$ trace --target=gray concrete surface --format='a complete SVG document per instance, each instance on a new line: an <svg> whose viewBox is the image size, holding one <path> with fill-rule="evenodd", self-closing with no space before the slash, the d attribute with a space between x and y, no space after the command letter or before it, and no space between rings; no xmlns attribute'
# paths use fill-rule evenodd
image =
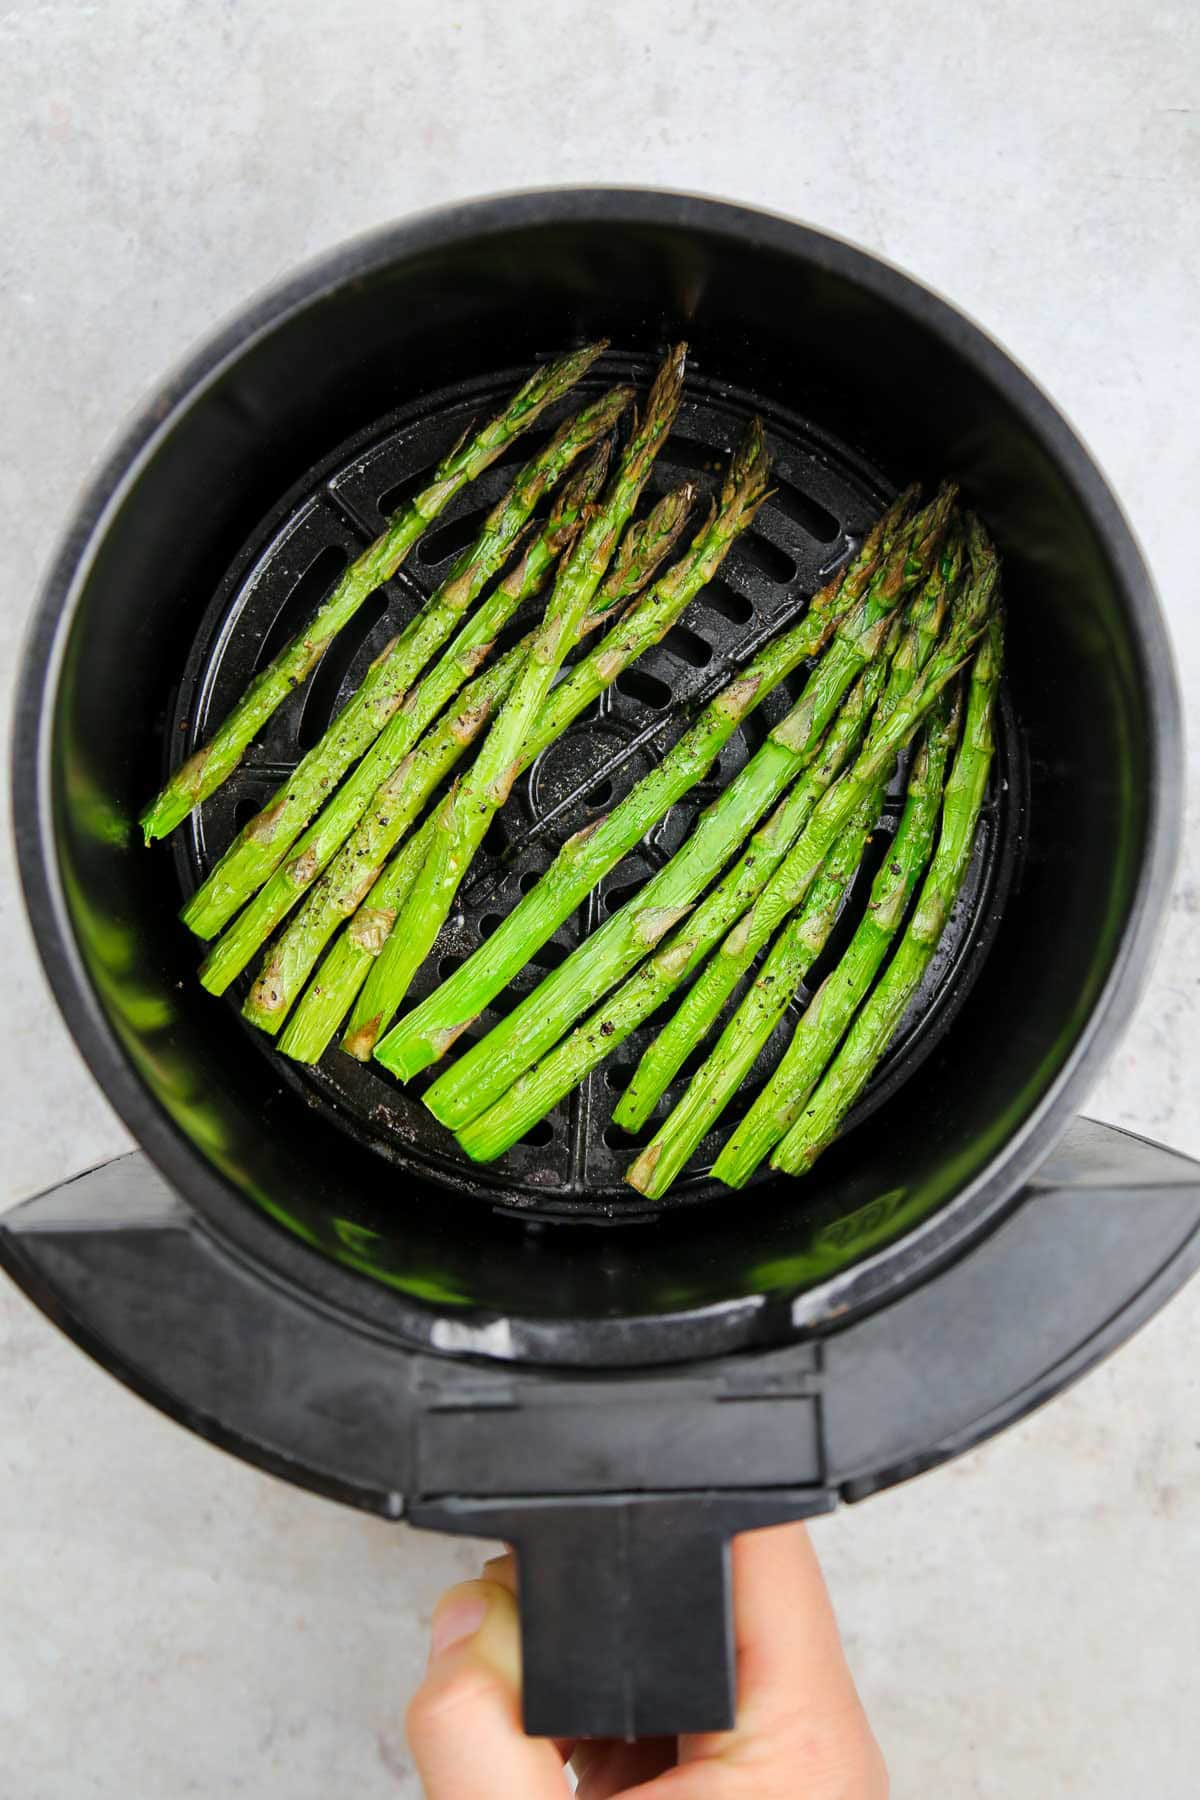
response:
<svg viewBox="0 0 1200 1800"><path fill-rule="evenodd" d="M608 0L610 4L249 0L23 0L0 6L0 357L0 652L11 667L38 575L72 495L125 413L165 365L258 286L338 238L407 210L499 188L560 181L625 181L701 189L784 210L863 242L957 299L1037 374L1096 450L1146 546L1171 617L1194 735L1200 712L1194 517L1200 478L1199 14L1193 6L1083 0L951 8L930 0L848 7L829 0ZM4 1285L0 1298L0 1793L15 1800L415 1797L399 1723L437 1591L472 1565L473 1550L366 1521L251 1472L188 1437L107 1380ZM1049 1410L951 1468L820 1527L818 1541L899 1800L1190 1797L1200 1748L1200 1396L1197 1286L1111 1364ZM124 1147L125 1135L94 1090L52 1009L19 912L5 841L1 901L0 1206ZM1200 823L1193 786L1186 850L1157 976L1091 1110L1199 1155Z"/></svg>

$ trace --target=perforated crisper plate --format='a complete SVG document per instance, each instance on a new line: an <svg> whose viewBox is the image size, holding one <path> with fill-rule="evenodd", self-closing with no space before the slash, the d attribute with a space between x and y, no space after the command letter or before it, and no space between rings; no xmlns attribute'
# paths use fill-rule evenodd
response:
<svg viewBox="0 0 1200 1800"><path fill-rule="evenodd" d="M644 505L687 476L711 494L749 418L762 415L773 460L774 492L714 579L660 644L642 657L530 770L498 819L411 996L413 1004L462 961L533 884L567 836L618 801L686 727L695 711L766 639L802 614L807 598L860 539L894 488L879 470L796 415L713 381L693 362L678 423L654 470ZM182 674L171 731L173 763L205 739L249 681L311 614L343 569L470 422L492 412L529 370L510 367L485 380L444 390L393 416L333 454L267 518L215 597ZM620 1178L632 1155L681 1092L694 1065L685 1065L645 1132L631 1136L611 1126L611 1106L656 1028L650 1019L566 1102L491 1168L472 1165L419 1103L428 1075L403 1089L377 1065L363 1066L332 1047L315 1070L291 1063L239 1018L248 976L223 1000L278 1073L382 1156L495 1204L556 1217L633 1220L648 1207ZM309 682L280 709L237 771L178 839L177 861L183 892L192 892L239 828L322 733L387 639L414 616L513 476L566 412L620 378L646 384L654 362L610 353L543 428L521 439L453 505L332 645ZM995 775L972 868L937 956L874 1083L850 1123L859 1123L932 1047L964 997L999 912L1010 873L1019 812L1017 734L1005 703ZM680 843L698 813L744 764L802 687L803 670L773 694L728 743L715 769L607 877L472 1029L465 1042L474 1042L603 918L638 890ZM728 1195L704 1173L732 1120L745 1112L785 1045L795 1016L784 1019L733 1108L661 1208ZM817 986L848 940L894 828L903 781L897 780L827 951L810 974Z"/></svg>

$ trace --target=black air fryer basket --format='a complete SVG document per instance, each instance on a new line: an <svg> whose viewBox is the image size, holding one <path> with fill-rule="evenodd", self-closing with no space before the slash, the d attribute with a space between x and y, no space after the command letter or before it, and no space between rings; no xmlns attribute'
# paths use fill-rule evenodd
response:
<svg viewBox="0 0 1200 1800"><path fill-rule="evenodd" d="M945 303L854 248L774 217L683 196L589 189L516 196L421 217L335 252L242 315L155 397L82 505L46 587L23 671L15 762L17 832L28 905L58 1001L105 1090L144 1148L22 1206L0 1223L0 1260L46 1311L123 1379L205 1435L294 1480L415 1524L512 1540L521 1553L528 1728L562 1735L667 1732L727 1724L732 1706L726 1554L731 1533L858 1498L957 1452L1044 1399L1127 1335L1199 1260L1200 1173L1183 1157L1072 1116L1130 1013L1164 905L1180 823L1179 703L1161 618L1137 547L1099 474L1063 420L1000 349ZM458 500L262 734L240 769L171 844L143 850L133 822L148 793L199 742L441 452L541 360L599 334L613 342L581 392L647 376L668 340L691 343L686 400L653 482L712 484L749 417L764 418L776 490L707 591L519 783L416 988L422 994L487 936L575 830L630 788L737 663L792 618L903 481L955 476L1004 554L1009 666L994 775L974 864L945 939L887 1060L838 1143L804 1182L771 1176L731 1196L700 1171L652 1206L620 1181L634 1142L611 1127L612 1104L647 1037L636 1037L494 1167L469 1165L409 1089L331 1049L315 1070L290 1063L193 979L197 953L176 912L233 835L319 735L387 638L419 608L530 448L525 439ZM657 868L790 701L783 690L727 746L718 769L623 861L479 1023L481 1032Z"/></svg>

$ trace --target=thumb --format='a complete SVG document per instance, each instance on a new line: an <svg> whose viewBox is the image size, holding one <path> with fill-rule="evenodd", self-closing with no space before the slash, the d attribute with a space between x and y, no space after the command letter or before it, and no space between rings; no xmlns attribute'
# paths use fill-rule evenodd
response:
<svg viewBox="0 0 1200 1800"><path fill-rule="evenodd" d="M431 1659L425 1678L409 1706L406 1722L408 1738L428 1800L495 1800L496 1795L520 1795L522 1800L564 1800L567 1792L561 1757L551 1740L527 1738L522 1731L520 1630L516 1599L503 1585L481 1579L452 1588L440 1599L433 1618Z"/></svg>

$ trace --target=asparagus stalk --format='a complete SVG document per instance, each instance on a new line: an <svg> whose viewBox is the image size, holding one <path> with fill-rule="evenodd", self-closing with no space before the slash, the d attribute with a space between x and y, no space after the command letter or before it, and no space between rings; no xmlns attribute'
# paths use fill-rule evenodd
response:
<svg viewBox="0 0 1200 1800"><path fill-rule="evenodd" d="M147 842L167 834L228 778L256 734L290 693L309 676L328 644L346 625L372 591L392 577L417 539L458 493L489 466L509 443L530 427L585 374L607 346L603 341L572 353L537 371L486 426L454 447L437 468L433 481L395 516L377 540L353 562L310 622L252 682L212 738L181 766L147 808L140 821Z"/></svg>
<svg viewBox="0 0 1200 1800"><path fill-rule="evenodd" d="M972 668L962 742L946 785L941 833L914 914L884 975L852 1026L839 1053L814 1094L772 1156L772 1167L790 1174L805 1174L836 1135L844 1117L861 1093L895 1033L936 948L969 866L994 748L994 718L1003 652L1001 618L995 613Z"/></svg>
<svg viewBox="0 0 1200 1800"><path fill-rule="evenodd" d="M301 898L353 830L380 787L404 761L419 736L486 657L497 633L525 601L541 590L557 555L573 541L588 507L604 480L609 452L604 445L562 493L545 526L526 548L519 562L459 632L435 665L407 696L348 780L330 799L287 860L227 930L201 966L200 979L209 992L222 993L267 940L274 928Z"/></svg>
<svg viewBox="0 0 1200 1800"><path fill-rule="evenodd" d="M184 921L201 938L212 938L279 865L290 846L353 763L367 750L399 707L412 681L453 632L488 582L504 564L540 500L591 444L609 432L633 397L632 388L618 387L565 423L545 448L528 462L490 514L476 543L465 551L415 619L386 648L326 732L256 816L249 821L180 914ZM498 627L489 619L477 641L485 643ZM584 502L573 495L575 509Z"/></svg>
<svg viewBox="0 0 1200 1800"><path fill-rule="evenodd" d="M874 821L873 796L863 804L835 844L810 891L800 917L791 929L802 926L807 957L811 963L820 953L832 931L861 860ZM683 1098L664 1121L654 1139L626 1170L625 1180L652 1198L660 1198L681 1172L712 1122L693 1081ZM740 1007L722 1037L730 1034L742 1011Z"/></svg>
<svg viewBox="0 0 1200 1800"><path fill-rule="evenodd" d="M757 764L770 767L778 759L760 752L701 820L688 842L632 903L614 915L546 979L425 1095L425 1103L440 1120L458 1125L474 1117L542 1054L597 995L605 992L662 937L720 865L709 857L715 849L723 862L731 831L758 798ZM881 781L983 629L992 585L985 581L969 591L971 603L957 610L945 639L934 652L925 671L888 719L873 726L854 766L821 799L794 849L741 923L757 920L769 894L783 903L772 919L772 929L807 891L833 843L875 784ZM779 750L778 729L763 751Z"/></svg>
<svg viewBox="0 0 1200 1800"><path fill-rule="evenodd" d="M441 1055L572 911L591 888L712 765L725 743L752 709L798 665L821 650L842 619L861 616L861 601L877 588L891 588L897 568L907 581L915 578L914 523L904 519L910 497L906 494L879 521L851 566L817 595L803 621L763 650L746 669L718 693L654 771L645 777L610 815L567 842L540 882L468 961L394 1029L376 1054L400 1079L408 1079ZM812 743L824 722L807 712L803 723ZM919 555L925 552L925 516L921 519ZM830 715L840 697L826 691Z"/></svg>
<svg viewBox="0 0 1200 1800"><path fill-rule="evenodd" d="M391 850L407 830L413 816L409 793L410 771L403 761L378 788L356 829L312 891L301 910L273 948L243 1010L267 1029L278 1028L334 931L365 899ZM627 547L619 551L592 618L584 626L603 617L613 604L646 581L679 536L694 498L694 489L687 485L664 497L647 520L627 534ZM525 642L526 661L538 637L536 630ZM427 840L427 854L435 839Z"/></svg>
<svg viewBox="0 0 1200 1800"><path fill-rule="evenodd" d="M753 984L684 1095L626 1173L630 1184L651 1198L661 1197L675 1180L745 1080L801 982L825 946L840 903L860 863L867 836L877 817L880 793L876 790L833 848L803 908L776 940ZM955 714L944 691L934 711L912 766L902 819L888 857L872 886L867 912L845 957L805 1010L787 1056L804 1040L816 1070L807 1092L831 1055L871 982L930 853L940 805L946 763L955 733Z"/></svg>
<svg viewBox="0 0 1200 1800"><path fill-rule="evenodd" d="M725 1005L788 910L803 899L806 887L797 885L798 874L806 883L815 878L820 859L784 866L721 945L671 1018L645 1052L627 1088L614 1109L614 1123L630 1131L641 1128L690 1053L711 1032ZM943 622L947 602L961 572L962 546L958 534L952 534L913 605L872 727L876 733L894 713L932 653ZM878 811L889 766L870 793Z"/></svg>
<svg viewBox="0 0 1200 1800"><path fill-rule="evenodd" d="M331 948L283 1030L278 1048L298 1062L317 1062L362 987L365 1006L356 1007L344 1048L368 1061L380 1026L379 1002L362 985L377 967L387 987L387 949L391 927L428 852L434 821L430 819L392 860ZM611 678L637 650L631 640L631 625L662 635L721 559L714 546L715 524L709 519L685 557L599 646ZM526 766L565 725L595 698L603 683L594 669L595 657L588 657L553 694L538 721L538 730L526 744L521 760ZM667 544L655 521L664 518L672 497L668 494L643 525L629 530L598 598L627 598L653 570L653 557L639 553L641 544ZM605 610L598 610L585 620L585 633L601 623ZM421 782L421 804L433 787Z"/></svg>
<svg viewBox="0 0 1200 1800"><path fill-rule="evenodd" d="M589 611L577 631L575 642L579 643L626 601L635 597L652 584L658 570L675 549L686 527L697 497L694 483L686 482L662 497L644 519L630 524L620 542L613 562Z"/></svg>
<svg viewBox="0 0 1200 1800"><path fill-rule="evenodd" d="M732 461L718 505L694 539L688 553L552 693L520 755L524 768L632 661L661 637L712 577L738 535L747 526L765 496L769 464L759 422L754 421ZM365 1061L404 996L404 956L400 945L389 940L362 990L342 1047Z"/></svg>
<svg viewBox="0 0 1200 1800"><path fill-rule="evenodd" d="M702 903L609 998L484 1111L459 1129L459 1144L474 1160L489 1161L510 1147L628 1037L697 966L770 875L804 825L818 799L856 750L883 680L886 664L882 656L863 673L832 725L819 756L765 822L751 835L746 850Z"/></svg>
<svg viewBox="0 0 1200 1800"><path fill-rule="evenodd" d="M629 970L693 902L761 814L813 756L827 717L812 707L812 690L817 687L828 710L837 704L835 688L822 678L826 660L832 659L846 669L844 626L855 618L875 654L889 615L873 616L875 590L896 591L893 569L910 567L908 545L902 541L892 558L884 559L861 604L840 620L834 640L790 713L699 822L688 841L629 906L611 918L546 981L527 1000L428 1091L425 1102L443 1122L458 1128L498 1097L577 1018L584 1007ZM624 851L643 834L649 821L640 820L637 808L671 770L670 757L638 786L595 835L625 824ZM535 898L554 874L553 869L529 898ZM924 536L924 514L912 527ZM737 704L743 713L749 707L739 694ZM597 985L599 968L606 970L603 984ZM873 609L862 622L863 605ZM869 666L869 657L862 656L858 666Z"/></svg>
<svg viewBox="0 0 1200 1800"><path fill-rule="evenodd" d="M701 818L686 843L632 901L613 915L524 1001L437 1081L424 1099L439 1120L457 1130L491 1106L584 1013L589 1003L626 975L688 913L695 900L754 827L755 823L809 762L816 748L807 742L807 713L802 698ZM754 861L747 884L753 887L760 865ZM804 736L796 740L797 719Z"/></svg>
<svg viewBox="0 0 1200 1800"><path fill-rule="evenodd" d="M961 723L960 695L951 702L947 690L931 716L924 741L914 761L901 822L888 855L873 884L868 906L842 959L807 1005L781 1062L743 1120L738 1123L715 1163L713 1173L730 1186L741 1187L795 1120L871 986L900 925L933 847L946 769ZM703 1106L705 1132L715 1120L781 1017L813 959L806 954L802 920L791 922L773 946L749 995L723 1034L704 1069L694 1079L682 1105ZM739 1070L730 1085L716 1070L721 1055ZM667 1123L673 1128L681 1106ZM661 1174L652 1172L656 1191Z"/></svg>
<svg viewBox="0 0 1200 1800"><path fill-rule="evenodd" d="M627 447L604 499L558 578L539 631L523 669L471 768L441 808L429 853L398 922L397 982L403 994L434 942L492 818L507 798L519 771L521 747L582 624L625 525L631 515L680 405L686 346L678 345L668 354L651 390L644 420ZM293 997L276 981L274 968L269 968L243 1008L246 1016L265 1030L274 1029Z"/></svg>
<svg viewBox="0 0 1200 1800"><path fill-rule="evenodd" d="M660 638L710 578L762 499L767 467L760 428L754 425L735 461L719 510L700 527L688 551L552 693L521 753L523 768L599 695L605 686L646 647ZM390 978L391 928L410 887L412 874L427 852L433 829L431 819L383 872L345 930L335 942L290 1018L278 1046L299 1061L316 1061L359 994L343 1047L363 1060L368 1060L381 1027L394 1011ZM600 599L623 581L620 567L607 577ZM635 586L639 571L635 557L624 579ZM588 631L606 615L596 611L584 623ZM653 514L644 529L654 537ZM626 534L619 561L632 534Z"/></svg>
<svg viewBox="0 0 1200 1800"><path fill-rule="evenodd" d="M433 823L432 818L399 848L346 928L337 935L287 1020L276 1047L292 1059L309 1065L318 1061L344 1021L349 1008L387 944L393 924L428 853Z"/></svg>

